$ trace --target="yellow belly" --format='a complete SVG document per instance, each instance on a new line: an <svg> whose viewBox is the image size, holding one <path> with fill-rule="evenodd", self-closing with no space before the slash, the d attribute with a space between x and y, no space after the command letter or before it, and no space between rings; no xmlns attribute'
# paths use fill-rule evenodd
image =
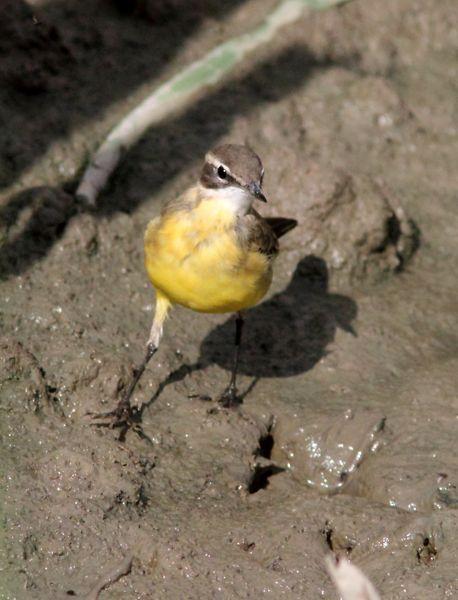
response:
<svg viewBox="0 0 458 600"><path fill-rule="evenodd" d="M258 252L245 250L237 244L233 225L234 217L208 202L202 202L200 206L190 211L175 212L153 220L148 226L145 237L145 264L150 279L154 286L173 302L201 312L217 313L232 312L248 308L258 303L268 290L272 277L271 261L264 255Z"/></svg>

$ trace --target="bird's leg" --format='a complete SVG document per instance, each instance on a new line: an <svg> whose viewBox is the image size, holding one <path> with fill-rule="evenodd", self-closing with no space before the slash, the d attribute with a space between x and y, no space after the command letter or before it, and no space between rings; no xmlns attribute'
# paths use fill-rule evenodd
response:
<svg viewBox="0 0 458 600"><path fill-rule="evenodd" d="M133 423L133 417L136 411L131 404L131 398L137 385L149 362L157 351L163 331L163 324L170 305L169 300L158 293L157 298L155 315L147 344L146 353L142 362L134 372L134 376L125 393L115 408L111 411L104 413L88 413L93 419L109 419L109 421L94 423L97 425L123 428L124 434Z"/></svg>
<svg viewBox="0 0 458 600"><path fill-rule="evenodd" d="M228 386L224 391L220 398L221 404L226 407L231 407L238 404L236 382L237 373L239 361L243 326L244 320L241 312L238 312L236 317L235 326L236 324L235 339L235 346L234 359L230 382Z"/></svg>
<svg viewBox="0 0 458 600"><path fill-rule="evenodd" d="M158 349L153 343L148 342L145 356L142 362L134 371L134 376L124 395L112 413L116 418L117 422L121 424L129 421L132 415L133 411L130 400L137 385L147 365Z"/></svg>

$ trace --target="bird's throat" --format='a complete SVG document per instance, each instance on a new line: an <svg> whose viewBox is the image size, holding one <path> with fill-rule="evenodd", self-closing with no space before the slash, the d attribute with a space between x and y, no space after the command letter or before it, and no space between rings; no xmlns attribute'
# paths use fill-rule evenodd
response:
<svg viewBox="0 0 458 600"><path fill-rule="evenodd" d="M215 207L228 212L234 215L234 217L244 215L250 210L253 202L253 197L249 192L238 186L231 186L216 189L206 188L202 186L201 191L202 197L204 202L210 202L215 203Z"/></svg>

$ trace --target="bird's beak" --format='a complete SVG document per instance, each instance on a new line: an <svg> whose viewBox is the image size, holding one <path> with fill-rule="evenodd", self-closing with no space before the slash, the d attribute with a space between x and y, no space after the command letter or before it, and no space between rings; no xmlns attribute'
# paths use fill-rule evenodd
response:
<svg viewBox="0 0 458 600"><path fill-rule="evenodd" d="M267 200L263 193L263 192L259 184L255 182L252 182L248 187L249 190L252 195L256 198L264 202L267 202Z"/></svg>

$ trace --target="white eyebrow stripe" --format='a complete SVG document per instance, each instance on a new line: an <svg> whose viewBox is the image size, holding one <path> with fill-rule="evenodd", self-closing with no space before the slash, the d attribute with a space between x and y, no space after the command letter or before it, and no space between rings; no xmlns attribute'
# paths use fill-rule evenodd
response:
<svg viewBox="0 0 458 600"><path fill-rule="evenodd" d="M207 163L208 163L216 167L223 166L227 172L231 175L233 175L232 174L229 168L223 163L218 159L217 159L215 155L210 152L208 152L205 158Z"/></svg>

